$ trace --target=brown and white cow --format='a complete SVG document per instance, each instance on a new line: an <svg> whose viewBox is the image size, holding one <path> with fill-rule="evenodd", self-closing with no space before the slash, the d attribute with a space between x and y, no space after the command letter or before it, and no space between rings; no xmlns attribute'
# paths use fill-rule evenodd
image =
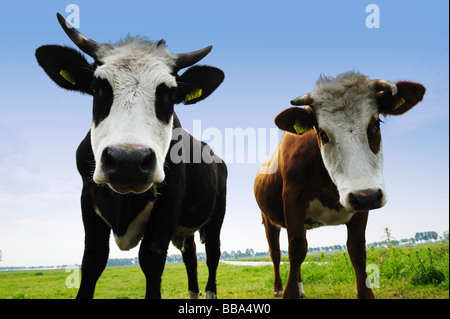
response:
<svg viewBox="0 0 450 319"><path fill-rule="evenodd" d="M322 226L346 224L348 233L347 248L356 273L357 291L358 298L373 298L372 289L366 285L366 266L365 233L368 211L382 207L387 200L382 173L382 151L379 115L401 115L421 101L426 89L420 84L408 82L393 83L385 80L371 80L367 77L356 72L345 72L334 78L321 76L317 82L314 91L294 99L291 104L298 106L307 105L303 108L294 107L281 112L274 121L279 128L286 131L277 149L259 170L254 185L255 197L260 208L275 272L274 295L280 297L283 288L279 272L280 255L279 240L280 227L286 227L288 235L290 271L287 284L283 293L283 298L297 298L305 296L301 279L300 268L307 253L306 230Z"/></svg>

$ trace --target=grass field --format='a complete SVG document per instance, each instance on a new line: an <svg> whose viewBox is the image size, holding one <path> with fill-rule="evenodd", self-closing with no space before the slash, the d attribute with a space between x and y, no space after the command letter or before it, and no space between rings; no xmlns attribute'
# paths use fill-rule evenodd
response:
<svg viewBox="0 0 450 319"><path fill-rule="evenodd" d="M379 270L379 288L374 288L375 298L396 299L449 299L449 246L448 241L434 244L405 247L393 247L369 250L367 263ZM308 298L329 299L356 298L354 271L346 251L334 253L308 255L302 268L302 276ZM77 289L67 287L66 280L72 274L63 270L18 271L0 272L0 299L45 299L72 298L76 296ZM273 266L252 267L244 266L234 266L220 263L217 278L219 299L272 299ZM145 293L145 283L144 276L139 266L129 266L125 267L108 267L98 281L95 297L108 299L143 298ZM183 264L166 264L162 284L162 297L168 299L183 299L188 297L186 272ZM207 283L207 268L204 262L199 264L199 283L202 290ZM282 282L286 283L288 272L288 264L283 264L281 268Z"/></svg>

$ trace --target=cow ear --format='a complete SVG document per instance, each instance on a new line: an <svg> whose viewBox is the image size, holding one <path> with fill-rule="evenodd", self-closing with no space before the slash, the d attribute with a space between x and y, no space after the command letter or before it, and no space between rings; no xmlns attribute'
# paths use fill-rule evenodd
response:
<svg viewBox="0 0 450 319"><path fill-rule="evenodd" d="M224 72L217 68L208 66L193 66L183 73L181 76L177 76L177 93L175 99L176 104L183 102L185 105L194 104L208 97L224 80Z"/></svg>
<svg viewBox="0 0 450 319"><path fill-rule="evenodd" d="M275 123L277 127L285 131L300 135L313 128L317 124L316 119L315 113L313 109L308 106L304 108L294 107L287 109L279 114L275 119Z"/></svg>
<svg viewBox="0 0 450 319"><path fill-rule="evenodd" d="M46 45L38 48L35 53L37 61L51 79L63 89L79 91L83 93L90 93L90 87L93 76L93 69L82 54L72 48L55 45Z"/></svg>
<svg viewBox="0 0 450 319"><path fill-rule="evenodd" d="M425 87L420 84L416 83L408 82L397 82L396 84L398 92L394 97L391 92L378 92L377 95L379 110L383 115L400 115L408 111L419 102L422 100L425 93Z"/></svg>

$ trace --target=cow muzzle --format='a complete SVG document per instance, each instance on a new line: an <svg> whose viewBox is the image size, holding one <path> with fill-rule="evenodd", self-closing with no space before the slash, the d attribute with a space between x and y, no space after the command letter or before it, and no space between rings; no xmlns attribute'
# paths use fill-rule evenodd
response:
<svg viewBox="0 0 450 319"><path fill-rule="evenodd" d="M131 193L142 193L146 191L152 186L156 164L156 156L154 151L150 148L139 145L131 144L123 144L125 145L109 146L104 149L101 156L100 169L102 178L96 183L106 183L116 192L122 194Z"/></svg>
<svg viewBox="0 0 450 319"><path fill-rule="evenodd" d="M368 189L352 192L347 195L347 203L350 208L355 211L366 211L376 209L382 207L386 203L386 199L382 189Z"/></svg>

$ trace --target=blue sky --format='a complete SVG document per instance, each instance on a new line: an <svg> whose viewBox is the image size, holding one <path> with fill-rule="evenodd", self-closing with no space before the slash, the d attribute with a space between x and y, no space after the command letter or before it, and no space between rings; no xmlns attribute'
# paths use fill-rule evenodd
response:
<svg viewBox="0 0 450 319"><path fill-rule="evenodd" d="M34 50L42 44L73 45L57 23L56 11L67 17L66 6L74 3L80 8L80 31L99 42L116 41L130 33L142 35L155 40L164 38L173 53L195 50L212 44L215 49L201 62L223 69L226 75L224 83L206 100L194 106L178 106L176 110L185 128L192 132L195 121L201 120L201 129L215 128L225 136L226 129L249 128L254 130L275 128L273 120L278 113L290 106L290 100L313 89L315 81L321 73L333 75L353 69L372 77L395 81L408 80L422 83L427 89L424 101L404 116L387 118L382 127L384 154L384 174L389 200L386 206L371 213L367 230L367 242L379 241L383 235L383 228L389 227L396 238L409 238L419 231L435 230L441 235L449 226L449 91L449 66L448 1L282 1L140 1L114 2L113 1L16 1L3 3L0 15L0 34L2 41L0 78L0 245L4 259L0 266L41 265L81 263L83 248L83 231L79 201L81 182L75 167L75 150L91 126L91 98L59 89L36 64ZM222 249L227 251L250 248L260 252L268 249L260 216L253 194L253 181L261 162L251 163L229 163L229 171L227 212L222 234ZM346 226L320 228L307 233L310 247L346 243ZM380 7L380 29L366 28L366 6L373 3ZM137 257L137 248L127 252L120 252L114 243L111 247L111 258ZM286 234L282 232L282 249L287 249ZM198 245L198 250L203 252L203 245ZM169 253L177 253L172 246Z"/></svg>

